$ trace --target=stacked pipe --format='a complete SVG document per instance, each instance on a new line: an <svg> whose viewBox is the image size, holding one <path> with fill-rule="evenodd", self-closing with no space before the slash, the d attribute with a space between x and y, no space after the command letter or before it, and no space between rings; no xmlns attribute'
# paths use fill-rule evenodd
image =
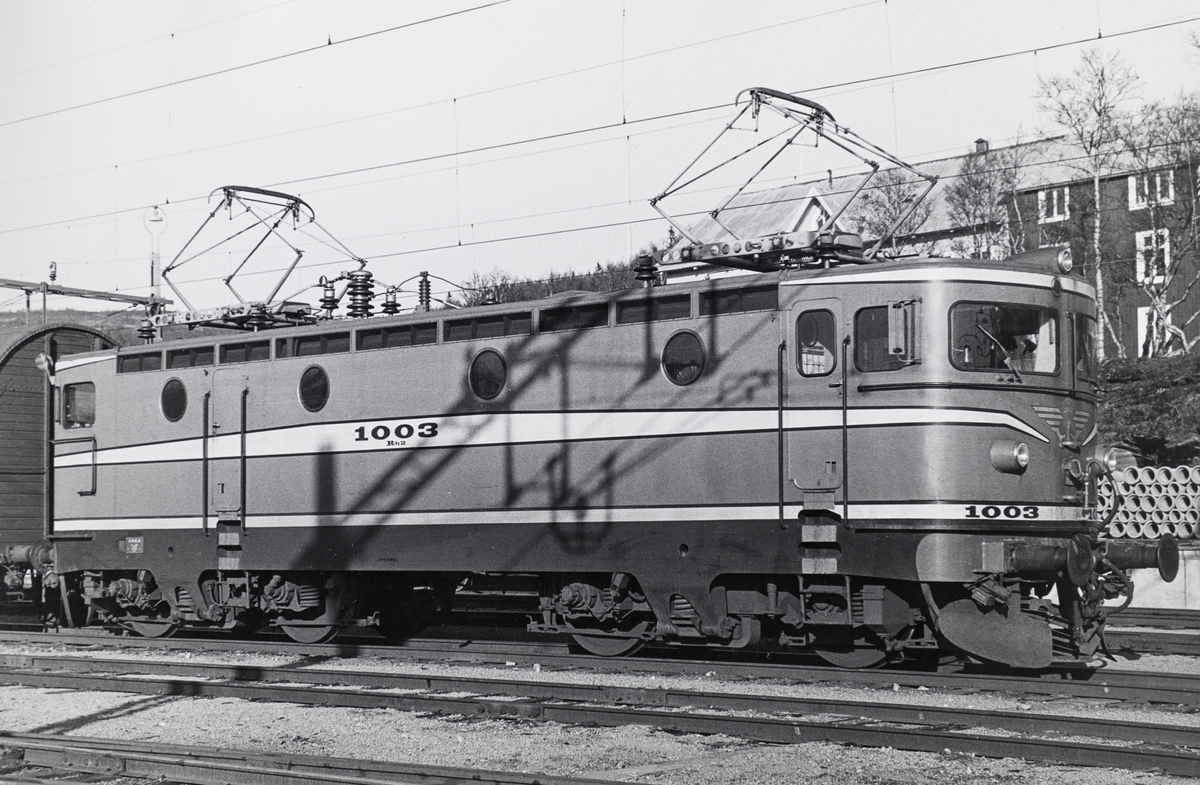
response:
<svg viewBox="0 0 1200 785"><path fill-rule="evenodd" d="M1180 540L1195 538L1200 527L1200 467L1182 466L1178 467L1132 467L1113 472L1112 479L1116 486L1106 478L1102 478L1098 490L1098 505L1102 516L1107 517L1115 505L1119 505L1107 528L1107 537L1115 539L1156 539L1168 533Z"/></svg>

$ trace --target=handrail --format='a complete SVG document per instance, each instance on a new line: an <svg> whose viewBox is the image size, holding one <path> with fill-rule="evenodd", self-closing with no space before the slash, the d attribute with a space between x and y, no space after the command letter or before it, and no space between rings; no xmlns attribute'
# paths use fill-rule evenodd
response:
<svg viewBox="0 0 1200 785"><path fill-rule="evenodd" d="M208 511L210 495L209 490L209 448L210 410L211 392L204 392L202 408L202 426L201 497L202 527L205 537L209 536Z"/></svg>
<svg viewBox="0 0 1200 785"><path fill-rule="evenodd" d="M784 488L785 462L784 444L785 424L785 374L787 345L786 341L781 341L778 348L777 367L777 388L778 410L777 436L778 466L778 510L780 529L786 529Z"/></svg>
<svg viewBox="0 0 1200 785"><path fill-rule="evenodd" d="M97 440L94 436L65 439L51 439L49 443L52 447L57 445L64 444L90 442L91 446L91 456L92 460L91 467L91 488L87 491L79 491L77 495L84 496L96 495L98 485L97 454ZM51 454L49 463L52 467L55 455Z"/></svg>
<svg viewBox="0 0 1200 785"><path fill-rule="evenodd" d="M247 480L246 476L247 462L247 437L246 432L248 420L247 416L249 389L244 386L241 393L239 474L240 510L240 531L242 536L246 536L247 498Z"/></svg>

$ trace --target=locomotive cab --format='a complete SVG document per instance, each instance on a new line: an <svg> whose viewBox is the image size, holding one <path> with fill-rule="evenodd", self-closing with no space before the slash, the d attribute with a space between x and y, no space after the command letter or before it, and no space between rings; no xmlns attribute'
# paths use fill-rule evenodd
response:
<svg viewBox="0 0 1200 785"><path fill-rule="evenodd" d="M1173 542L1167 539L1151 553L1147 545L1137 557L1098 541L1095 483L1109 468L1096 458L1095 318L1091 288L1070 271L1069 252L1046 248L998 263L953 259L906 260L794 274L782 282L791 333L787 373L788 477L806 515L828 514L827 542L813 543L808 568L921 587L915 603L938 634L968 654L1021 667L1045 667L1056 661L1088 661L1101 643L1105 601L1131 592L1124 569L1160 563L1165 577L1174 577ZM1059 604L1043 599L1053 588Z"/></svg>

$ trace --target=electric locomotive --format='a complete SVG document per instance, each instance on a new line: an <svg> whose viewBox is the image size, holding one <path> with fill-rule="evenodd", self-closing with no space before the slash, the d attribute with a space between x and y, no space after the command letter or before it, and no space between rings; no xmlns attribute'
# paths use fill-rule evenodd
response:
<svg viewBox="0 0 1200 785"><path fill-rule="evenodd" d="M620 656L649 642L734 649L763 643L810 649L836 664L856 668L947 651L1024 669L1094 660L1111 601L1132 595L1128 569L1155 566L1171 580L1179 558L1173 543L1101 542L1095 484L1112 468L1096 451L1095 301L1064 248L1043 249L1001 261L887 257L865 251L860 236L827 228L708 244L690 238L641 262L641 289L447 310L373 315L373 277L361 268L346 275L350 318L333 318L338 299L327 290L325 318L304 319L301 305L274 310L300 323L222 337L196 337L70 356L52 367L56 418L50 442L53 562L48 601L63 625L117 624L145 635L168 635L180 627L280 629L299 642L325 641L347 627L373 627L392 637L411 635L452 605L456 589L479 578L536 587L539 601L529 630L571 636L587 651ZM658 286L658 263L704 258L754 273Z"/></svg>

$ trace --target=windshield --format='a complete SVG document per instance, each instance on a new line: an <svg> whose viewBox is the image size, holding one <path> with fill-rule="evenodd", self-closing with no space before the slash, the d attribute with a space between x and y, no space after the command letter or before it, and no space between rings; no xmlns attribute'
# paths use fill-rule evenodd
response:
<svg viewBox="0 0 1200 785"><path fill-rule="evenodd" d="M951 310L951 361L956 368L969 371L1009 371L1019 377L1023 373L1054 374L1058 368L1057 312L1049 309L1019 305L965 302L954 305Z"/></svg>

